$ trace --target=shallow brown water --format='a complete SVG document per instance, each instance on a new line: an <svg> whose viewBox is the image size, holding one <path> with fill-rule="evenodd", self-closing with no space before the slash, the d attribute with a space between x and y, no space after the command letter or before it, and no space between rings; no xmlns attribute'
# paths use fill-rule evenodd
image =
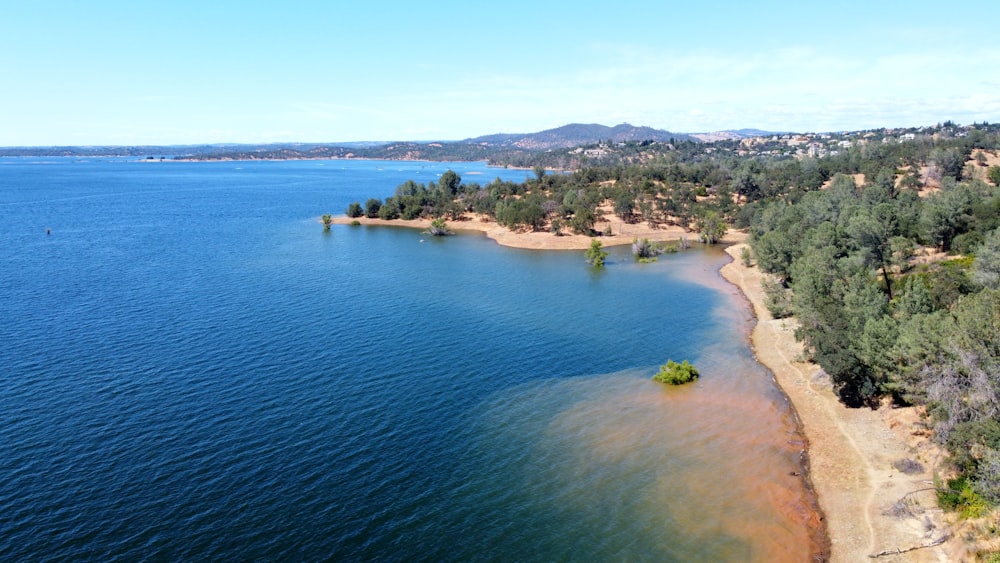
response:
<svg viewBox="0 0 1000 563"><path fill-rule="evenodd" d="M486 404L480 420L486 446L517 437L535 436L535 442L523 459L511 463L525 496L556 499L559 518L582 518L582 526L611 538L648 529L646 552L659 553L663 560L800 561L826 558L825 531L813 491L809 488L805 444L790 405L768 371L754 360L747 340L753 320L741 293L718 276L716 267L697 264L682 274L714 288L726 295L715 311L717 330L706 338L696 364L703 376L695 383L674 388L651 381L648 372L640 370L537 383L505 391ZM595 551L593 558L614 558L616 553Z"/></svg>

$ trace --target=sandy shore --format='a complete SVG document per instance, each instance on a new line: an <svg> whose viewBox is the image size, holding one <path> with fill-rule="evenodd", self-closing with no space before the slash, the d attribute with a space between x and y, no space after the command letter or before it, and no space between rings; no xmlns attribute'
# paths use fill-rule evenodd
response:
<svg viewBox="0 0 1000 563"><path fill-rule="evenodd" d="M831 562L854 562L872 560L897 562L970 561L960 541L954 539L929 547L949 535L949 526L932 490L934 470L940 465L944 455L932 444L915 408L848 409L839 402L828 379L816 365L800 361L803 346L794 340L794 319L773 320L765 305L759 269L742 265L740 254L745 245L745 234L730 230L724 240L734 260L722 268L722 276L741 289L751 305L758 321L752 333L752 344L759 361L770 369L791 401L809 444L810 478L823 511L829 537ZM514 233L491 222L469 219L447 222L454 231L480 231L503 246L529 249L580 250L588 248L591 238L579 235L554 236L550 233ZM660 241L676 241L680 236L696 242L697 235L678 227L653 229L644 224L628 224L612 218L595 226L600 231L609 223L614 236L600 238L605 246L631 243L635 237ZM431 224L426 220L405 221L358 218L360 224L387 225L424 229ZM892 465L905 460L917 461L923 469L904 473ZM355 219L335 217L335 224L349 224Z"/></svg>
<svg viewBox="0 0 1000 563"><path fill-rule="evenodd" d="M750 302L758 321L752 333L752 343L758 360L770 369L794 406L809 444L810 476L826 519L833 561L855 562L869 560L872 555L933 544L950 533L932 490L933 471L942 461L942 453L932 444L915 408L848 409L841 404L832 390L829 380L816 365L801 362L802 345L795 341L793 319L774 320L764 305L760 271L756 267L747 268L739 260L742 244L726 249L735 260L722 268L723 277L739 287ZM956 539L937 546L878 557L878 561L957 561L967 557ZM924 470L906 474L894 468L893 463L906 459L920 462Z"/></svg>
<svg viewBox="0 0 1000 563"><path fill-rule="evenodd" d="M486 222L479 218L466 216L463 220L446 222L453 231L466 231L481 232L501 245L516 248L542 250L585 250L591 245L591 237L568 233L561 236L556 236L549 232L514 232L493 222ZM611 225L612 235L599 237L604 246L631 244L635 238L647 238L653 241L675 242L682 237L693 243L698 241L698 234L676 226L666 226L654 229L644 223L628 224L615 217L608 221L598 221L595 225L596 230L603 231L607 225ZM343 216L333 218L335 224L348 224L356 220L363 225L380 225L427 229L430 225L430 220L393 220L371 219L364 217L354 219ZM731 230L723 241L727 243L743 242L745 234Z"/></svg>

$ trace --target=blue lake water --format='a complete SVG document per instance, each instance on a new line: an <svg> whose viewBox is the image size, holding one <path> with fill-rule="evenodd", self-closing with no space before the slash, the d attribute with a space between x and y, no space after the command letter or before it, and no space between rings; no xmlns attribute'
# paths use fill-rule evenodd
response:
<svg viewBox="0 0 1000 563"><path fill-rule="evenodd" d="M404 228L336 226L325 234L316 217L343 212L349 202L390 195L407 178L426 183L452 167L468 182L524 178L526 172L487 168L484 164L345 161L153 163L111 159L0 159L0 560L135 560L622 561L800 561L810 557L818 535L813 498L800 476L802 443L786 400L746 346L751 318L738 293L717 276L725 257L718 250L692 250L641 266L617 248L603 272L589 270L580 252L538 252L504 248L477 234L435 239ZM667 358L692 360L703 372L698 383L669 389L648 379Z"/></svg>

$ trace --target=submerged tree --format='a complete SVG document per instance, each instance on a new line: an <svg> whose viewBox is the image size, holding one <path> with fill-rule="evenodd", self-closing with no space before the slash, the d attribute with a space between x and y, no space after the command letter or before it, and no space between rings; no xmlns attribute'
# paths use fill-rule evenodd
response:
<svg viewBox="0 0 1000 563"><path fill-rule="evenodd" d="M603 246L600 240L593 238L589 248L585 254L588 263L596 268L603 268L605 259L608 255L608 252L603 250Z"/></svg>
<svg viewBox="0 0 1000 563"><path fill-rule="evenodd" d="M447 224L443 218L440 218L433 220L426 232L433 236L446 236L454 233L448 228Z"/></svg>
<svg viewBox="0 0 1000 563"><path fill-rule="evenodd" d="M652 378L656 381L672 385L679 385L693 381L699 377L699 371L685 359L682 363L677 363L672 360L668 360L668 362L662 366L657 374Z"/></svg>
<svg viewBox="0 0 1000 563"><path fill-rule="evenodd" d="M333 222L331 214L323 214L321 220L324 227L324 231L329 231L332 223Z"/></svg>
<svg viewBox="0 0 1000 563"><path fill-rule="evenodd" d="M663 252L662 249L657 246L648 239L644 238L640 240L634 238L632 245L632 251L637 260L642 261L648 261L655 260L657 256Z"/></svg>

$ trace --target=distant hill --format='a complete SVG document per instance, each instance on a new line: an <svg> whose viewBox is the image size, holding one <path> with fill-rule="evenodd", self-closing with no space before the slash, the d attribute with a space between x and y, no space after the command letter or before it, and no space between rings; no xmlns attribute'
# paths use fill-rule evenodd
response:
<svg viewBox="0 0 1000 563"><path fill-rule="evenodd" d="M613 127L597 124L574 123L534 133L515 134L501 133L454 141L417 142L413 141L391 142L291 143L179 145L173 146L70 146L32 147L0 147L0 156L73 156L77 157L100 156L116 156L150 158L175 158L187 160L277 160L331 158L352 158L450 160L488 160L521 166L543 152L607 143L651 142L655 143L708 142L774 134L755 129L688 134L623 123Z"/></svg>
<svg viewBox="0 0 1000 563"><path fill-rule="evenodd" d="M0 147L0 156L9 157L141 157L214 154L236 150L255 145L227 144L209 144L205 145L147 145L126 146L118 145L70 146L46 146Z"/></svg>
<svg viewBox="0 0 1000 563"><path fill-rule="evenodd" d="M74 147L0 147L0 156L122 156L145 157L170 156L185 160L285 160L311 158L351 158L451 160L494 160L509 161L513 156L524 157L553 149L565 149L602 143L697 141L694 136L624 123L613 127L596 124L572 124L535 133L521 134L494 134L458 141L417 142L412 141L396 142L293 143L120 147L116 146Z"/></svg>
<svg viewBox="0 0 1000 563"><path fill-rule="evenodd" d="M570 124L560 127L530 134L494 134L464 140L463 143L484 145L494 147L507 147L531 150L543 150L581 146L609 140L613 142L644 141L667 142L672 141L695 140L692 136L643 126L636 126L624 123L613 127L596 124Z"/></svg>

